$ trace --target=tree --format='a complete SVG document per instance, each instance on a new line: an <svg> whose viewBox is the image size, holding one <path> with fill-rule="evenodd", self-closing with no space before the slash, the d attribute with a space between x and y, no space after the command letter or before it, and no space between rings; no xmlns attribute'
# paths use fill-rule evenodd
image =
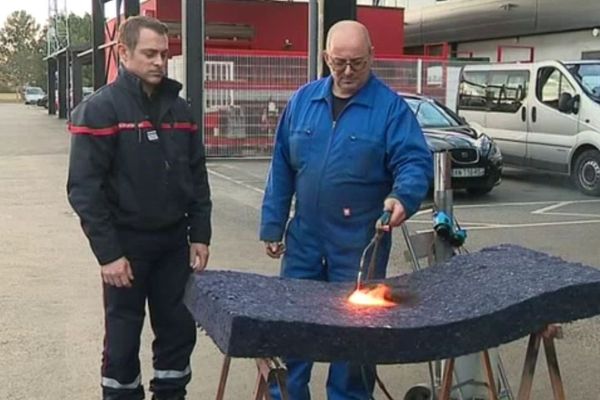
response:
<svg viewBox="0 0 600 400"><path fill-rule="evenodd" d="M69 33L70 39L70 43L73 45L83 45L91 48L91 29L92 23L90 14L86 13L81 17L75 14L71 13L68 18Z"/></svg>
<svg viewBox="0 0 600 400"><path fill-rule="evenodd" d="M45 69L43 63L45 52L44 41L40 34L40 28L31 15L22 10L13 12L7 19L0 31L0 82L16 90L24 85L45 86Z"/></svg>
<svg viewBox="0 0 600 400"><path fill-rule="evenodd" d="M56 32L57 26L65 26L64 22L65 16L61 15L53 17L59 19L58 24L53 20L48 20L42 30L33 17L24 11L15 11L8 17L0 31L0 87L16 90L25 85L30 85L46 87L47 64L44 60L48 50L47 35L50 30ZM72 13L68 15L69 38L70 44L76 46L91 47L91 15L87 12L83 17ZM90 66L83 66L82 77L84 86L92 86L92 71ZM59 42L60 49L67 45L66 40Z"/></svg>
<svg viewBox="0 0 600 400"><path fill-rule="evenodd" d="M91 29L92 23L90 13L85 13L82 17L71 12L66 18L65 15L58 15L49 20L44 30L52 32L54 36L48 38L50 41L50 51L52 52L60 50L64 48L69 44L73 48L81 47L86 48L91 48ZM92 86L92 69L90 65L83 65L82 72L82 80L83 86ZM68 43L65 35L68 28Z"/></svg>

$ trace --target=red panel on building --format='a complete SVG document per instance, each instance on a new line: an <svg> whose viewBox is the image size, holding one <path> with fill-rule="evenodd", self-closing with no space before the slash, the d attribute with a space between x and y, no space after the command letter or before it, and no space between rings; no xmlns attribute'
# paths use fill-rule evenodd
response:
<svg viewBox="0 0 600 400"><path fill-rule="evenodd" d="M296 2L246 0L207 0L205 16L206 22L205 29L209 37L205 44L208 49L242 49L261 52L268 51L283 52L287 51L300 52L308 52L308 4ZM404 9L359 6L357 10L358 20L366 25L370 32L376 55L399 56L403 55L404 39ZM149 0L141 4L140 14L155 17L165 22L177 23L181 21L181 0ZM181 39L173 36L170 41L170 52L172 56L181 54ZM115 75L114 60L109 60L109 82ZM227 37L227 32L240 32L240 38ZM226 35L212 37L208 34L212 31ZM107 23L112 27L114 19Z"/></svg>
<svg viewBox="0 0 600 400"><path fill-rule="evenodd" d="M404 42L404 9L380 8L361 6L357 10L357 17L358 21L364 24L369 30L372 42L375 49L375 54L395 55L398 56L403 54Z"/></svg>
<svg viewBox="0 0 600 400"><path fill-rule="evenodd" d="M207 24L230 24L249 28L254 32L249 46L242 43L238 46L224 41L214 40L207 43L208 47L223 48L230 48L234 47L276 51L280 50L307 51L308 9L308 3L273 1L207 0L206 5L205 19ZM404 40L403 26L404 22L404 14L402 9L382 8L359 6L357 12L358 20L366 25L370 31L376 51L381 54L392 54L399 55L403 54ZM181 22L181 0L149 0L141 5L142 14L154 11L154 16L166 22Z"/></svg>

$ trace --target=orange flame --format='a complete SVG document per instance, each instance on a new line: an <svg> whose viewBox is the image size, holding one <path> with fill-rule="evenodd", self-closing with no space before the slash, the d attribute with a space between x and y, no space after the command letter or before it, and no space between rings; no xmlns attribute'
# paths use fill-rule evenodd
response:
<svg viewBox="0 0 600 400"><path fill-rule="evenodd" d="M355 290L348 299L349 303L356 305L369 307L373 306L382 307L389 307L397 304L389 299L391 299L391 288L383 284L378 284L374 287L371 287Z"/></svg>

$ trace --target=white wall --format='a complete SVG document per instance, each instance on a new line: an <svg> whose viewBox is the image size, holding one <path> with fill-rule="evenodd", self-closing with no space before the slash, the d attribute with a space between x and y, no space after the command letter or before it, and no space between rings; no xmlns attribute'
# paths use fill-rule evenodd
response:
<svg viewBox="0 0 600 400"><path fill-rule="evenodd" d="M169 77L178 81L183 85L182 91L180 92L180 96L184 98L186 97L185 90L185 77L184 60L183 56L179 55L180 56L175 56L169 59L167 65L168 71L167 73Z"/></svg>
<svg viewBox="0 0 600 400"><path fill-rule="evenodd" d="M380 0L380 5L388 6L393 7L401 7L407 9L433 5L438 1L434 0ZM359 4L362 0L358 0ZM369 2L372 4L372 1Z"/></svg>
<svg viewBox="0 0 600 400"><path fill-rule="evenodd" d="M594 38L591 28L583 31L571 32L514 38L505 39L463 43L459 44L458 50L462 56L466 52L472 52L474 57L489 57L490 61L497 62L497 49L499 45L534 46L534 61L540 61L553 59L566 60L577 60L581 59L581 53L585 51L600 51L600 36ZM515 50L509 54L512 58L524 56L525 52L521 50Z"/></svg>
<svg viewBox="0 0 600 400"><path fill-rule="evenodd" d="M379 0L379 6L393 7L397 8L399 7L407 9L410 8L415 8L432 5L438 2L438 1L443 2L443 0ZM357 5L373 5L373 0L357 0ZM306 2L309 0L291 0L297 2ZM290 1L288 0L278 0L281 1ZM447 1L452 1L450 0L444 0Z"/></svg>

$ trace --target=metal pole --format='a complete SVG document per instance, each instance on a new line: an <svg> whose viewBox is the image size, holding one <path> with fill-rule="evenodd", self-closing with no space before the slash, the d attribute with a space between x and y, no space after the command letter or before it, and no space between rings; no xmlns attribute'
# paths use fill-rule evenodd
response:
<svg viewBox="0 0 600 400"><path fill-rule="evenodd" d="M320 0L323 4L322 12L323 24L322 44L323 48L326 48L326 38L330 28L336 23L342 20L357 20L357 0ZM326 76L330 75L330 71L326 64L322 62L321 69L322 76Z"/></svg>
<svg viewBox="0 0 600 400"><path fill-rule="evenodd" d="M67 60L66 53L57 55L58 63L58 118L63 119L67 118L67 100L68 102L67 91L68 86L67 83Z"/></svg>
<svg viewBox="0 0 600 400"><path fill-rule="evenodd" d="M199 134L204 138L204 102L203 98L204 68L204 0L182 0L182 9L183 13L182 17L183 29L182 28L184 56L186 99L192 110L192 116L198 127Z"/></svg>
<svg viewBox="0 0 600 400"><path fill-rule="evenodd" d="M125 18L127 18L131 16L134 16L139 15L140 11L140 4L139 0L124 0L125 2Z"/></svg>
<svg viewBox="0 0 600 400"><path fill-rule="evenodd" d="M124 0L117 0L115 1L116 11L116 26L119 27L121 23L121 12L123 1Z"/></svg>
<svg viewBox="0 0 600 400"><path fill-rule="evenodd" d="M317 34L318 48L321 50L326 50L324 21L325 5L324 7L325 0L317 0L318 10ZM318 57L317 62L317 78L325 76L323 68L324 68L324 62L323 57Z"/></svg>
<svg viewBox="0 0 600 400"><path fill-rule="evenodd" d="M316 80L317 76L319 52L320 49L318 36L319 22L319 7L318 0L309 0L309 16L308 20L309 24L309 30L308 28L309 35L308 42L309 40L308 69L308 81Z"/></svg>
<svg viewBox="0 0 600 400"><path fill-rule="evenodd" d="M422 90L423 70L423 64L422 59L418 59L416 69L417 67L417 72L416 93L418 94L422 94Z"/></svg>
<svg viewBox="0 0 600 400"><path fill-rule="evenodd" d="M436 152L434 155L434 200L435 210L445 212L452 221L453 218L453 195L451 185L451 165L448 152ZM449 259L453 254L452 246L444 238L440 238L436 233L434 243L435 253L434 255L436 263L440 263Z"/></svg>
<svg viewBox="0 0 600 400"><path fill-rule="evenodd" d="M454 222L453 209L453 194L451 184L451 162L449 153L447 151L434 153L434 209L437 211L442 211ZM481 380L480 356L476 353L456 358L454 368L454 374L458 382L457 387L461 383L470 383L468 387L462 386L458 389L460 398L477 398L488 399L488 395L487 391L481 393L480 391L473 394L479 388L475 385ZM449 244L447 240L441 237L436 232L434 240L434 256L436 264L442 263L453 256L453 247ZM441 372L440 364L436 361L436 377L440 376Z"/></svg>
<svg viewBox="0 0 600 400"><path fill-rule="evenodd" d="M70 116L72 108L72 94L71 71L71 59L72 55L68 47L65 51L65 63L66 67L65 76L66 90L65 88L66 100L66 113L65 118L70 120Z"/></svg>
<svg viewBox="0 0 600 400"><path fill-rule="evenodd" d="M92 0L92 48L93 82L94 90L96 90L103 86L106 82L105 57L105 49L99 49L99 46L103 45L105 41L104 0Z"/></svg>
<svg viewBox="0 0 600 400"><path fill-rule="evenodd" d="M57 61L55 58L49 58L47 62L48 62L47 91L47 97L48 115L56 115L56 93L55 95L56 87L56 83Z"/></svg>
<svg viewBox="0 0 600 400"><path fill-rule="evenodd" d="M453 195L451 185L451 166L448 152L436 152L434 155L434 211L444 211L452 220L453 214L452 204L453 202ZM449 242L435 233L434 238L434 255L435 265L448 260L453 254L453 250ZM435 376L435 386L439 385L442 372L442 364L439 360L434 362ZM454 367L454 359L450 359L450 365ZM445 368L450 368L446 364Z"/></svg>
<svg viewBox="0 0 600 400"><path fill-rule="evenodd" d="M75 52L72 57L72 97L73 95L72 104L73 109L81 102L82 98L82 67L81 60Z"/></svg>

